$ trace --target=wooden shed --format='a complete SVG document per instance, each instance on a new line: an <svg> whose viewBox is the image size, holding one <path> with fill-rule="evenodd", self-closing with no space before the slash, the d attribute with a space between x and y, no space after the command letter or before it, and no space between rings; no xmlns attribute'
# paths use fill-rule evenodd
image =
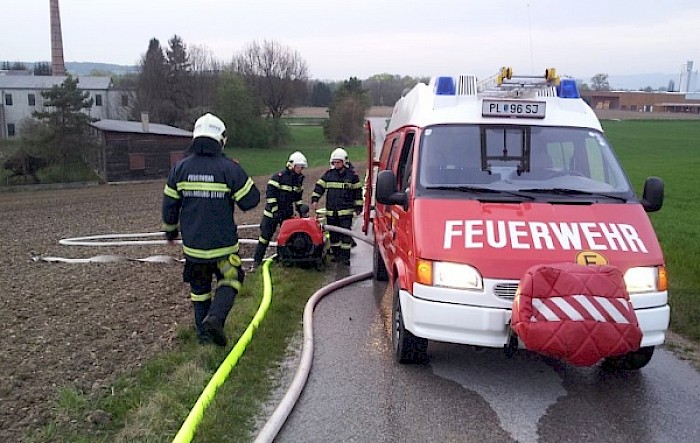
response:
<svg viewBox="0 0 700 443"><path fill-rule="evenodd" d="M98 152L96 168L100 177L107 182L114 182L159 179L165 179L172 165L184 157L185 152L191 143L192 133L172 126L150 123L146 120L141 122L103 119L90 124L97 131L100 142L100 152Z"/></svg>

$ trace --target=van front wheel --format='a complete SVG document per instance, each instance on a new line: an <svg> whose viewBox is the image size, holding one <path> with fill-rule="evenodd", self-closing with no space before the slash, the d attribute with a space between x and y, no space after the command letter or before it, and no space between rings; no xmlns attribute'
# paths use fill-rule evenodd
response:
<svg viewBox="0 0 700 443"><path fill-rule="evenodd" d="M378 281L388 281L388 274L387 269L382 258L375 240L375 244L373 250L373 269L374 279Z"/></svg>
<svg viewBox="0 0 700 443"><path fill-rule="evenodd" d="M649 347L643 347L635 351L619 356L605 358L603 364L603 368L609 370L638 370L649 364L654 352L654 346Z"/></svg>
<svg viewBox="0 0 700 443"><path fill-rule="evenodd" d="M404 323L399 295L400 288L398 279L394 281L393 288L392 342L395 360L400 363L415 363L427 360L427 352L428 339L417 337L405 328Z"/></svg>

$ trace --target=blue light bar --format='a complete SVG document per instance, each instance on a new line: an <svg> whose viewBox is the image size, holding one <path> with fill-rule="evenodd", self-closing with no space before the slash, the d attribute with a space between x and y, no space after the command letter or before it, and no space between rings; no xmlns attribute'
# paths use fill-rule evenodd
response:
<svg viewBox="0 0 700 443"><path fill-rule="evenodd" d="M443 76L436 78L435 87L435 95L456 95L456 88L454 80L452 77Z"/></svg>
<svg viewBox="0 0 700 443"><path fill-rule="evenodd" d="M561 98L580 98L580 96L576 83L574 79L561 79L559 86L557 86L557 96Z"/></svg>

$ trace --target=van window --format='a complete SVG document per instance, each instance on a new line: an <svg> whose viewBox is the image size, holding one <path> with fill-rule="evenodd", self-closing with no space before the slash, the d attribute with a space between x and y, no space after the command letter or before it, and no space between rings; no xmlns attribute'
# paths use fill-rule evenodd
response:
<svg viewBox="0 0 700 443"><path fill-rule="evenodd" d="M531 189L563 189L603 193L621 193L620 197L629 198L634 195L625 174L603 134L594 130L583 128L513 125L435 125L424 129L420 142L418 183L421 189L455 186L478 186L492 189L517 191Z"/></svg>
<svg viewBox="0 0 700 443"><path fill-rule="evenodd" d="M413 141L415 137L415 132L408 132L404 140L398 164L397 173L397 179L401 190L405 190L410 182L410 180L412 169Z"/></svg>

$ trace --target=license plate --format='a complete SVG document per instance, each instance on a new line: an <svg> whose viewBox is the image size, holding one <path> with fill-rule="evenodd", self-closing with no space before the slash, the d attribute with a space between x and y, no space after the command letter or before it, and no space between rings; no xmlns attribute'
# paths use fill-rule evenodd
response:
<svg viewBox="0 0 700 443"><path fill-rule="evenodd" d="M483 100L482 107L482 116L487 117L509 117L532 118L545 118L546 102L523 101L501 100Z"/></svg>

